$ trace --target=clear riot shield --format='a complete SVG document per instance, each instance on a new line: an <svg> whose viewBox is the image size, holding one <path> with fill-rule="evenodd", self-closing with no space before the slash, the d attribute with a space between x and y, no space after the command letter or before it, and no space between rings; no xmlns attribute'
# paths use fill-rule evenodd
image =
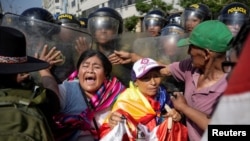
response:
<svg viewBox="0 0 250 141"><path fill-rule="evenodd" d="M132 50L134 40L138 39L136 38L141 38L147 36L141 33L126 32L118 35L119 34L113 34L113 32L111 30L107 29L103 29L99 28L101 29L96 29L96 31L93 35L93 38L94 42L92 48L100 51L105 55L108 57L115 51L113 50L122 51L131 52ZM129 81L131 80L131 76L130 76L133 63L129 63L131 64L113 65L112 67L112 71L111 75L114 76L116 76L122 83L128 87L129 85Z"/></svg>
<svg viewBox="0 0 250 141"><path fill-rule="evenodd" d="M188 51L188 47L184 47L180 48L176 45L179 40L188 37L187 34L170 34L170 35L154 37L145 37L136 39L133 44L132 51L140 55L145 57L149 57L165 64L170 64L170 63L179 61L189 57L187 51Z"/></svg>
<svg viewBox="0 0 250 141"><path fill-rule="evenodd" d="M79 29L76 29L65 27L55 24L29 18L11 13L7 13L3 15L1 26L6 26L18 29L24 33L26 37L27 51L27 55L34 56L36 52L38 55L46 44L50 48L55 47L62 52L63 63L57 64L51 69L53 74L59 83L65 80L76 68L76 64L80 53L87 49L91 48L92 42L92 38L90 34ZM85 40L83 44L78 45L75 41L80 39L80 38ZM38 76L36 75L33 77L35 78Z"/></svg>

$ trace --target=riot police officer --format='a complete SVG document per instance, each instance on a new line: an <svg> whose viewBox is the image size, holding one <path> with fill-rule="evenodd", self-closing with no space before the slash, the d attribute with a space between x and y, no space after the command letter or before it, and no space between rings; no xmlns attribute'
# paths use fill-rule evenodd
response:
<svg viewBox="0 0 250 141"><path fill-rule="evenodd" d="M238 2L234 2L227 5L220 11L220 16L219 14L218 19L227 25L231 32L232 32L233 36L236 36L238 33L241 27L244 23L250 19L250 14L249 10L250 10L248 6L242 3Z"/></svg>
<svg viewBox="0 0 250 141"><path fill-rule="evenodd" d="M190 33L196 25L197 25L202 22L207 20L211 20L212 16L212 13L207 5L199 3L200 4L193 4L185 8L181 16L181 24L185 29L187 33Z"/></svg>
<svg viewBox="0 0 250 141"><path fill-rule="evenodd" d="M57 20L60 24L61 25L67 27L77 28L79 29L81 25L79 20L72 14L67 13L63 13L63 14L58 15Z"/></svg>
<svg viewBox="0 0 250 141"><path fill-rule="evenodd" d="M92 47L102 51L106 56L109 56L115 49L118 50L123 46L118 45L120 44L118 36L123 32L123 20L120 14L114 9L107 7L103 7L98 9L94 12L92 13L88 16L88 30L93 37L94 37L96 45Z"/></svg>
<svg viewBox="0 0 250 141"><path fill-rule="evenodd" d="M167 22L166 18L166 14L163 10L159 9L154 9L150 11L144 16L143 23L144 30L149 33L149 36L155 37L160 35L160 33L161 29L165 26Z"/></svg>
<svg viewBox="0 0 250 141"><path fill-rule="evenodd" d="M58 24L58 23L54 18L52 14L47 10L42 8L36 7L31 7L33 8L29 8L23 11L20 16L21 22L20 24L24 26L20 28L25 28L26 30L27 31L32 33L34 31L38 30L42 37L47 37L45 38L50 39L52 35L53 35L59 32L60 29L56 27L52 26L51 26L50 30L49 28L46 28L51 24ZM45 22L46 24L44 25L43 23ZM38 29L33 29L35 28L40 28ZM37 34L39 33L34 33Z"/></svg>
<svg viewBox="0 0 250 141"><path fill-rule="evenodd" d="M108 57L110 58L115 57L116 56L112 56L113 52L116 50L130 51L132 47L128 44L122 42L121 35L123 31L123 20L120 14L114 9L107 7L103 7L98 9L92 13L88 16L88 30L93 37L95 41L93 46L92 47L92 48L100 51ZM130 71L132 67L132 64L126 64L124 65L113 65L113 67L111 75L116 76L124 85L129 86L130 76ZM116 62L111 60L113 64Z"/></svg>
<svg viewBox="0 0 250 141"><path fill-rule="evenodd" d="M18 24L18 29L22 31L25 35L26 36L27 48L27 54L34 56L35 53L40 53L41 49L46 45L50 46L48 47L52 47L56 44L53 42L52 38L55 34L59 33L60 29L59 27L53 26L53 25L57 24L57 22L54 18L52 14L48 10L38 7L30 7L32 8L25 9L20 15L20 17L16 16L15 18L13 15L13 22L16 18L16 24ZM33 72L29 74L31 75L30 79L34 79L35 83L40 84L41 82L40 78L37 72ZM14 26L14 24L10 26Z"/></svg>
<svg viewBox="0 0 250 141"><path fill-rule="evenodd" d="M79 22L80 20L81 28L86 29L87 29L88 23L88 18L84 17L78 18Z"/></svg>
<svg viewBox="0 0 250 141"><path fill-rule="evenodd" d="M36 7L31 7L33 8L29 8L25 10L21 13L21 16L24 16L30 18L30 19L39 20L51 23L57 23L52 14L53 13L51 13L47 10L42 8Z"/></svg>

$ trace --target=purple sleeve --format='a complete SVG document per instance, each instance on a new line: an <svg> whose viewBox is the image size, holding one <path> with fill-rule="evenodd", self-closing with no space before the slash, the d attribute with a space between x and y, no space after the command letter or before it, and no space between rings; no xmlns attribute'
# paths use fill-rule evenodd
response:
<svg viewBox="0 0 250 141"><path fill-rule="evenodd" d="M174 78L175 78L180 81L185 81L185 74L188 70L190 72L192 68L192 62L191 58L190 58L183 60L179 62L175 62L169 65L170 71Z"/></svg>

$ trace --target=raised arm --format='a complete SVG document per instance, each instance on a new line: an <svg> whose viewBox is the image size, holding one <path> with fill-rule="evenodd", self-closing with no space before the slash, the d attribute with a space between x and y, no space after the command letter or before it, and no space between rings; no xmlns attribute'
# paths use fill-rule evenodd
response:
<svg viewBox="0 0 250 141"><path fill-rule="evenodd" d="M45 45L42 51L39 55L37 54L36 53L36 57L40 59L41 60L48 62L50 65L50 67L46 69L40 70L39 73L40 74L43 87L44 87L53 91L58 95L59 94L58 85L55 79L51 73L50 70L53 65L57 63L59 63L63 61L63 59L59 59L61 58L57 56L60 56L61 52L55 49L57 48L54 47L50 49L49 49L47 45Z"/></svg>
<svg viewBox="0 0 250 141"><path fill-rule="evenodd" d="M124 51L113 51L115 52L108 57L112 64L126 64L135 62L141 58L143 58L143 57L135 53L128 52Z"/></svg>

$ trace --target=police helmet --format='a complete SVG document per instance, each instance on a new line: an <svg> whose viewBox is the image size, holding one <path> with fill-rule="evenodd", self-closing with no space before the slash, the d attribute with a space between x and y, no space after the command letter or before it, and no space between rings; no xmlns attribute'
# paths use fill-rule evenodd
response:
<svg viewBox="0 0 250 141"><path fill-rule="evenodd" d="M167 18L167 24L176 24L180 25L181 23L181 14L179 11L178 13L174 13L170 14Z"/></svg>
<svg viewBox="0 0 250 141"><path fill-rule="evenodd" d="M47 22L52 23L56 23L56 21L51 13L45 9L37 7L35 7L27 9L21 13L21 16L24 16L30 18L28 19L33 19Z"/></svg>
<svg viewBox="0 0 250 141"><path fill-rule="evenodd" d="M201 3L197 4L193 4L184 9L184 10L181 16L181 24L184 28L185 26L185 24L187 20L193 18L193 17L197 18L201 20L201 22L208 20L211 20L212 16L212 13L209 8L206 4L202 4Z"/></svg>
<svg viewBox="0 0 250 141"><path fill-rule="evenodd" d="M123 20L120 14L114 9L107 7L103 7L98 9L94 12L92 13L88 16L88 29L91 34L94 34L97 29L110 29L114 30L117 34L121 34L123 31Z"/></svg>
<svg viewBox="0 0 250 141"><path fill-rule="evenodd" d="M83 28L87 28L88 22L88 18L84 17L82 17L78 19L80 22L81 27Z"/></svg>
<svg viewBox="0 0 250 141"><path fill-rule="evenodd" d="M218 19L227 25L233 25L237 24L241 26L247 21L250 19L250 15L249 8L248 6L242 3L238 2L234 2L227 5L220 11L220 15L219 15Z"/></svg>
<svg viewBox="0 0 250 141"><path fill-rule="evenodd" d="M59 27L54 25L49 25L52 24L58 24L58 22L56 21L51 13L45 9L37 7L33 7L25 10L21 13L19 20L20 20L20 25L24 27L25 28L27 32L34 32L38 30L39 30L40 33L45 36L49 36L57 33L61 30L60 29ZM51 27L48 31L48 26L52 26ZM40 29L37 29L38 28Z"/></svg>
<svg viewBox="0 0 250 141"><path fill-rule="evenodd" d="M143 24L145 29L146 29L150 26L160 26L162 28L164 27L167 21L166 18L166 13L163 11L159 9L156 9L149 11L145 16L143 20Z"/></svg>
<svg viewBox="0 0 250 141"><path fill-rule="evenodd" d="M172 34L181 35L185 34L185 31L183 27L178 24L174 23L172 23L167 25L163 28L162 28L161 32L161 36L172 35Z"/></svg>
<svg viewBox="0 0 250 141"><path fill-rule="evenodd" d="M81 25L77 18L72 14L66 13L62 13L64 14L60 14L57 18L57 20L60 24L61 25L66 27L75 28L80 28Z"/></svg>

